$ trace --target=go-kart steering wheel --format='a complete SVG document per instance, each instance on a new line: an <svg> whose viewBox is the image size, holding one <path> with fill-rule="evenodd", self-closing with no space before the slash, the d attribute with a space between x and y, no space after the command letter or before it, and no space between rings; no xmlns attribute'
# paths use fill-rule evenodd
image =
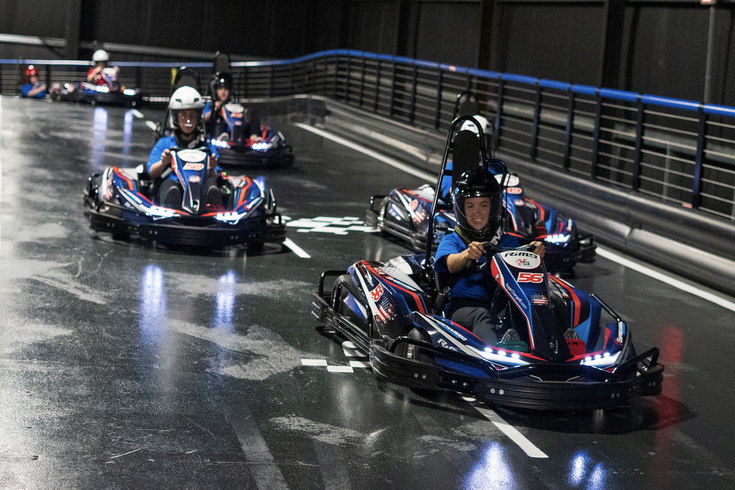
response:
<svg viewBox="0 0 735 490"><path fill-rule="evenodd" d="M482 243L481 244L485 250L485 253L492 252L492 255L502 252L511 251L526 251L533 252L533 247L529 244L523 245L519 247L500 247L488 241ZM483 271L487 265L488 261L482 264L478 265L477 261L473 260L470 266L471 267L478 271Z"/></svg>

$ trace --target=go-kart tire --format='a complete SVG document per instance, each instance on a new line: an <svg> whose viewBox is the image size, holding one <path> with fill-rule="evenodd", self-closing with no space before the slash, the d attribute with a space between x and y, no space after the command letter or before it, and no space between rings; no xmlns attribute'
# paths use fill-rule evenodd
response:
<svg viewBox="0 0 735 490"><path fill-rule="evenodd" d="M426 350L413 345L407 345L406 353L406 357L412 359L422 362L433 363L434 358L432 354L426 352ZM422 329L414 328L408 334L409 338L426 342L431 344L431 339L427 332Z"/></svg>
<svg viewBox="0 0 735 490"><path fill-rule="evenodd" d="M258 241L256 242L251 242L247 244L247 249L248 253L259 253L263 251L265 243L264 241Z"/></svg>
<svg viewBox="0 0 735 490"><path fill-rule="evenodd" d="M413 345L405 345L405 355L406 357L420 362L433 364L434 360L433 354L427 353L425 350ZM419 340L431 343L431 340L428 334L422 329L414 328L409 332L408 337L415 340ZM435 397L443 391L438 389L414 388L409 389L421 397Z"/></svg>

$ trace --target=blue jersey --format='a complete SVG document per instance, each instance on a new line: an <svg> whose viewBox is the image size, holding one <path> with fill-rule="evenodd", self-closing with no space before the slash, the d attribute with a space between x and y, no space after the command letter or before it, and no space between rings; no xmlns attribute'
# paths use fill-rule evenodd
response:
<svg viewBox="0 0 735 490"><path fill-rule="evenodd" d="M161 160L161 156L164 150L178 147L174 135L169 135L171 136L164 137L158 140L151 152L146 167L147 172L150 172L152 165ZM220 158L216 148L211 143L207 142L206 147L216 158ZM175 172L171 172L168 177L170 180L178 181L178 177L176 176ZM198 148L204 146L204 144L196 147Z"/></svg>
<svg viewBox="0 0 735 490"><path fill-rule="evenodd" d="M465 268L451 276L456 280L449 293L449 300L461 298L469 299L491 303L496 286L496 282L488 272L469 268ZM449 271L446 263L448 255L459 253L469 248L456 232L444 236L440 243L435 256L435 270L440 273ZM520 246L518 239L510 235L503 233L498 244L501 248L515 248ZM478 259L478 265L486 263L489 255L485 254Z"/></svg>
<svg viewBox="0 0 735 490"><path fill-rule="evenodd" d="M45 89L36 94L32 96L29 95L29 92L36 88L33 84L28 83L23 85L22 85L21 89L22 93L22 96L28 98L28 97L37 98L41 98L39 99L45 98L46 94L46 90Z"/></svg>

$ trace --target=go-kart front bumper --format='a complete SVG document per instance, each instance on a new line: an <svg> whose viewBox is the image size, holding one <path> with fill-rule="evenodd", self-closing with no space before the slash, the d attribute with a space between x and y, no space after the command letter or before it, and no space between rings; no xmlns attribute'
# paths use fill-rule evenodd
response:
<svg viewBox="0 0 735 490"><path fill-rule="evenodd" d="M124 218L124 211L113 208L102 211L93 208L89 210L90 226L95 231L111 232L113 236L126 236L135 235L143 239L167 245L206 248L222 248L227 246L253 244L258 245L268 242L282 243L285 238L286 228L279 213L275 213L245 218L235 225L219 222L213 218L197 217L170 218L154 221L148 217L136 213L136 217L141 217L148 221L138 222Z"/></svg>
<svg viewBox="0 0 735 490"><path fill-rule="evenodd" d="M664 367L657 363L658 349L654 348L618 366L614 374L589 366L564 363L537 364L507 369L499 371L466 355L448 352L425 343L404 338L403 340L434 352L435 362L423 362L400 356L374 342L370 354L373 370L377 377L393 383L419 389L434 390L446 389L468 394L492 405L539 410L568 411L602 409L620 405L637 396L656 395L660 393ZM436 363L438 357L450 360L453 365L467 367L463 370L448 368Z"/></svg>

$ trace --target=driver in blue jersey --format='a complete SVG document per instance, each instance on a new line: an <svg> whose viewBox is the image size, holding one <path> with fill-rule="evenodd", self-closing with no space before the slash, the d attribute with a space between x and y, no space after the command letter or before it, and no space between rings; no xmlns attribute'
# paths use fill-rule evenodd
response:
<svg viewBox="0 0 735 490"><path fill-rule="evenodd" d="M498 343L495 319L490 310L497 284L490 274L477 268L474 264L480 265L486 263L489 258L482 242L489 242L497 248L515 248L521 246L516 238L503 232L501 223L502 207L502 191L494 175L480 167L462 173L453 189L454 212L457 222L454 232L443 237L435 255L435 270L439 273L448 273L451 286L448 298L449 302L447 317L471 331L490 345ZM545 250L543 243L535 241L530 244L533 252L543 257ZM518 340L518 334L511 329L503 337L502 342Z"/></svg>
<svg viewBox="0 0 735 490"><path fill-rule="evenodd" d="M150 176L154 179L161 177L166 169L172 166L173 158L170 150L174 148L193 148L206 150L210 155L208 163L209 174L204 187L206 191L206 203L213 206L222 206L222 199L217 182L216 166L219 155L215 147L205 140L202 125L202 110L204 106L202 97L196 89L188 86L178 88L172 95L169 104L174 130L172 135L161 138L151 151L147 165L147 170ZM160 185L157 195L157 201L160 205L171 208L181 209L183 196L183 188L174 171L170 172Z"/></svg>
<svg viewBox="0 0 735 490"><path fill-rule="evenodd" d="M232 77L230 73L224 72L215 74L211 82L212 102L208 102L204 107L203 114L207 137L229 141L232 137L232 133L235 126L241 126L244 138L253 142L261 140L260 123L256 118L246 116L246 110L238 105L243 110L236 112L228 110L227 105L231 102L232 84Z"/></svg>
<svg viewBox="0 0 735 490"><path fill-rule="evenodd" d="M25 82L21 88L22 96L26 98L45 98L46 94L46 85L39 82L38 76L39 74L37 69L33 65L29 65L25 72Z"/></svg>

